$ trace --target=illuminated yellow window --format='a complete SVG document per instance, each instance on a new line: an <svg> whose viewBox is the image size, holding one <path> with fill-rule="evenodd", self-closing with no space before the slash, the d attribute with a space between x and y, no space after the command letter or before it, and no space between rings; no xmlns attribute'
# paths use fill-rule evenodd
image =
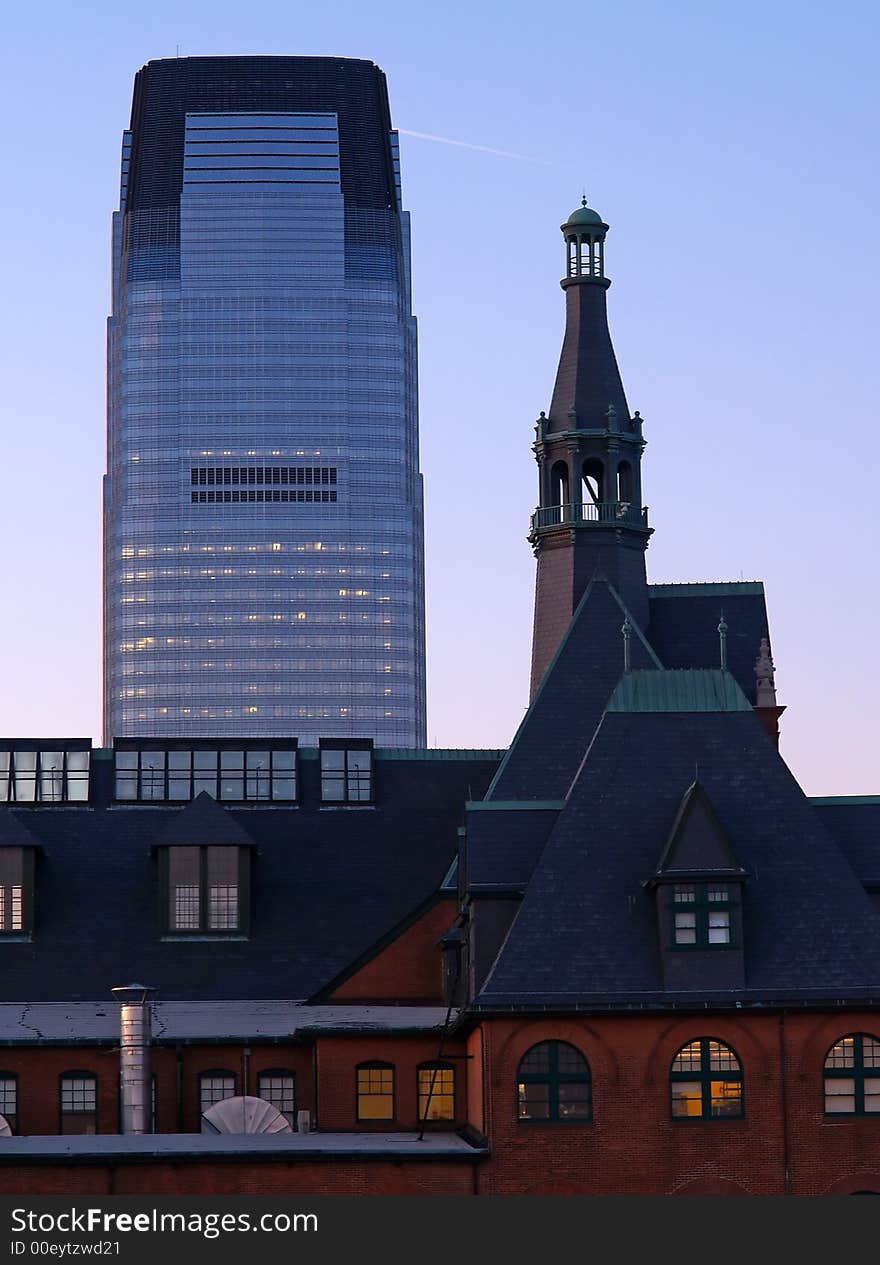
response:
<svg viewBox="0 0 880 1265"><path fill-rule="evenodd" d="M673 1118L738 1118L743 1116L743 1076L741 1064L734 1051L724 1043L710 1038L700 1038L690 1042L679 1050L673 1060L670 1072L671 1108Z"/></svg>
<svg viewBox="0 0 880 1265"><path fill-rule="evenodd" d="M453 1067L440 1064L422 1065L418 1070L418 1112L419 1120L453 1120L455 1116L455 1073Z"/></svg>
<svg viewBox="0 0 880 1265"><path fill-rule="evenodd" d="M357 1112L357 1120L392 1120L394 1116L394 1069L392 1065L377 1062L360 1065L356 1070Z"/></svg>

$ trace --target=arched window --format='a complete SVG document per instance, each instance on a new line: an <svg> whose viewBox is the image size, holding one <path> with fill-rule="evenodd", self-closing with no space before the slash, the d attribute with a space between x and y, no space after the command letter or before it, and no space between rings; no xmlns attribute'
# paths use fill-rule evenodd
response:
<svg viewBox="0 0 880 1265"><path fill-rule="evenodd" d="M418 1106L418 1120L453 1120L455 1116L455 1071L452 1064L441 1062L421 1064L417 1070Z"/></svg>
<svg viewBox="0 0 880 1265"><path fill-rule="evenodd" d="M393 1064L378 1061L371 1061L359 1065L356 1069L356 1093L357 1115L358 1121L390 1121L394 1119L395 1071Z"/></svg>
<svg viewBox="0 0 880 1265"><path fill-rule="evenodd" d="M824 1109L826 1114L880 1114L880 1037L859 1033L845 1036L836 1042L828 1052L824 1062Z"/></svg>
<svg viewBox="0 0 880 1265"><path fill-rule="evenodd" d="M0 1071L0 1114L8 1123L13 1133L18 1133L18 1076L13 1072Z"/></svg>
<svg viewBox="0 0 880 1265"><path fill-rule="evenodd" d="M633 489L632 468L629 462L623 461L618 464L617 479L617 497L618 501L626 504L631 505L633 497Z"/></svg>
<svg viewBox="0 0 880 1265"><path fill-rule="evenodd" d="M583 1055L572 1045L558 1041L545 1041L530 1048L521 1059L517 1072L518 1118L521 1122L531 1121L546 1122L578 1121L582 1122L591 1118L591 1081L589 1065Z"/></svg>
<svg viewBox="0 0 880 1265"><path fill-rule="evenodd" d="M670 1073L671 1107L673 1118L687 1119L736 1118L743 1116L743 1074L739 1059L730 1047L717 1040L704 1037L691 1041L680 1049L673 1059Z"/></svg>
<svg viewBox="0 0 880 1265"><path fill-rule="evenodd" d="M605 501L605 473L602 461L597 458L590 458L583 463L583 481L586 494L585 501L597 505Z"/></svg>
<svg viewBox="0 0 880 1265"><path fill-rule="evenodd" d="M568 491L569 475L567 464L563 461L556 461L550 470L550 503L555 506L560 506L569 503L569 495Z"/></svg>
<svg viewBox="0 0 880 1265"><path fill-rule="evenodd" d="M199 1077L199 1108L202 1113L215 1104L236 1095L237 1080L235 1073L227 1069L213 1069L202 1073Z"/></svg>
<svg viewBox="0 0 880 1265"><path fill-rule="evenodd" d="M295 1105L295 1075L290 1069L268 1069L260 1073L258 1079L258 1096L270 1102L286 1119L292 1128L296 1128Z"/></svg>
<svg viewBox="0 0 880 1265"><path fill-rule="evenodd" d="M60 1119L60 1134L97 1134L97 1076L89 1071L74 1070L62 1074L59 1079Z"/></svg>

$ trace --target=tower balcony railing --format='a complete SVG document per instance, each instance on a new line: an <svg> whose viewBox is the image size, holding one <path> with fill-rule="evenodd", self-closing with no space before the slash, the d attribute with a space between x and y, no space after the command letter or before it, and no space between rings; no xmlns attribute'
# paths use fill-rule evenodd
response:
<svg viewBox="0 0 880 1265"><path fill-rule="evenodd" d="M639 508L626 501L600 502L590 501L539 507L530 518L530 531L556 526L573 525L616 525L623 524L648 529L648 507Z"/></svg>

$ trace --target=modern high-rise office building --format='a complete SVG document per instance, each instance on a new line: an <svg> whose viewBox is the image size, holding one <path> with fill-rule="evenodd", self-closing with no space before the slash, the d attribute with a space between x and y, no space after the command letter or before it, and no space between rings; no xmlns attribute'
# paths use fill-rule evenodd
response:
<svg viewBox="0 0 880 1265"><path fill-rule="evenodd" d="M130 129L123 136L120 208L113 218L113 290L108 332L108 438L104 501L104 734L113 737L292 736L312 745L323 737L368 736L385 747L425 744L423 509L418 459L416 323L411 311L409 220L401 205L397 135L392 129L384 73L370 61L311 57L200 57L151 61L136 76Z"/></svg>

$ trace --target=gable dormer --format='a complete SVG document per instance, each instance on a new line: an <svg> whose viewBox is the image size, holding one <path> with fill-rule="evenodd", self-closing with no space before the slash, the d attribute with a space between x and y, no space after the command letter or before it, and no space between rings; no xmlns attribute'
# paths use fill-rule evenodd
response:
<svg viewBox="0 0 880 1265"><path fill-rule="evenodd" d="M658 865L648 884L655 890L658 935L665 988L672 991L728 989L745 986L742 905L745 874L701 784L696 780L685 792Z"/></svg>

